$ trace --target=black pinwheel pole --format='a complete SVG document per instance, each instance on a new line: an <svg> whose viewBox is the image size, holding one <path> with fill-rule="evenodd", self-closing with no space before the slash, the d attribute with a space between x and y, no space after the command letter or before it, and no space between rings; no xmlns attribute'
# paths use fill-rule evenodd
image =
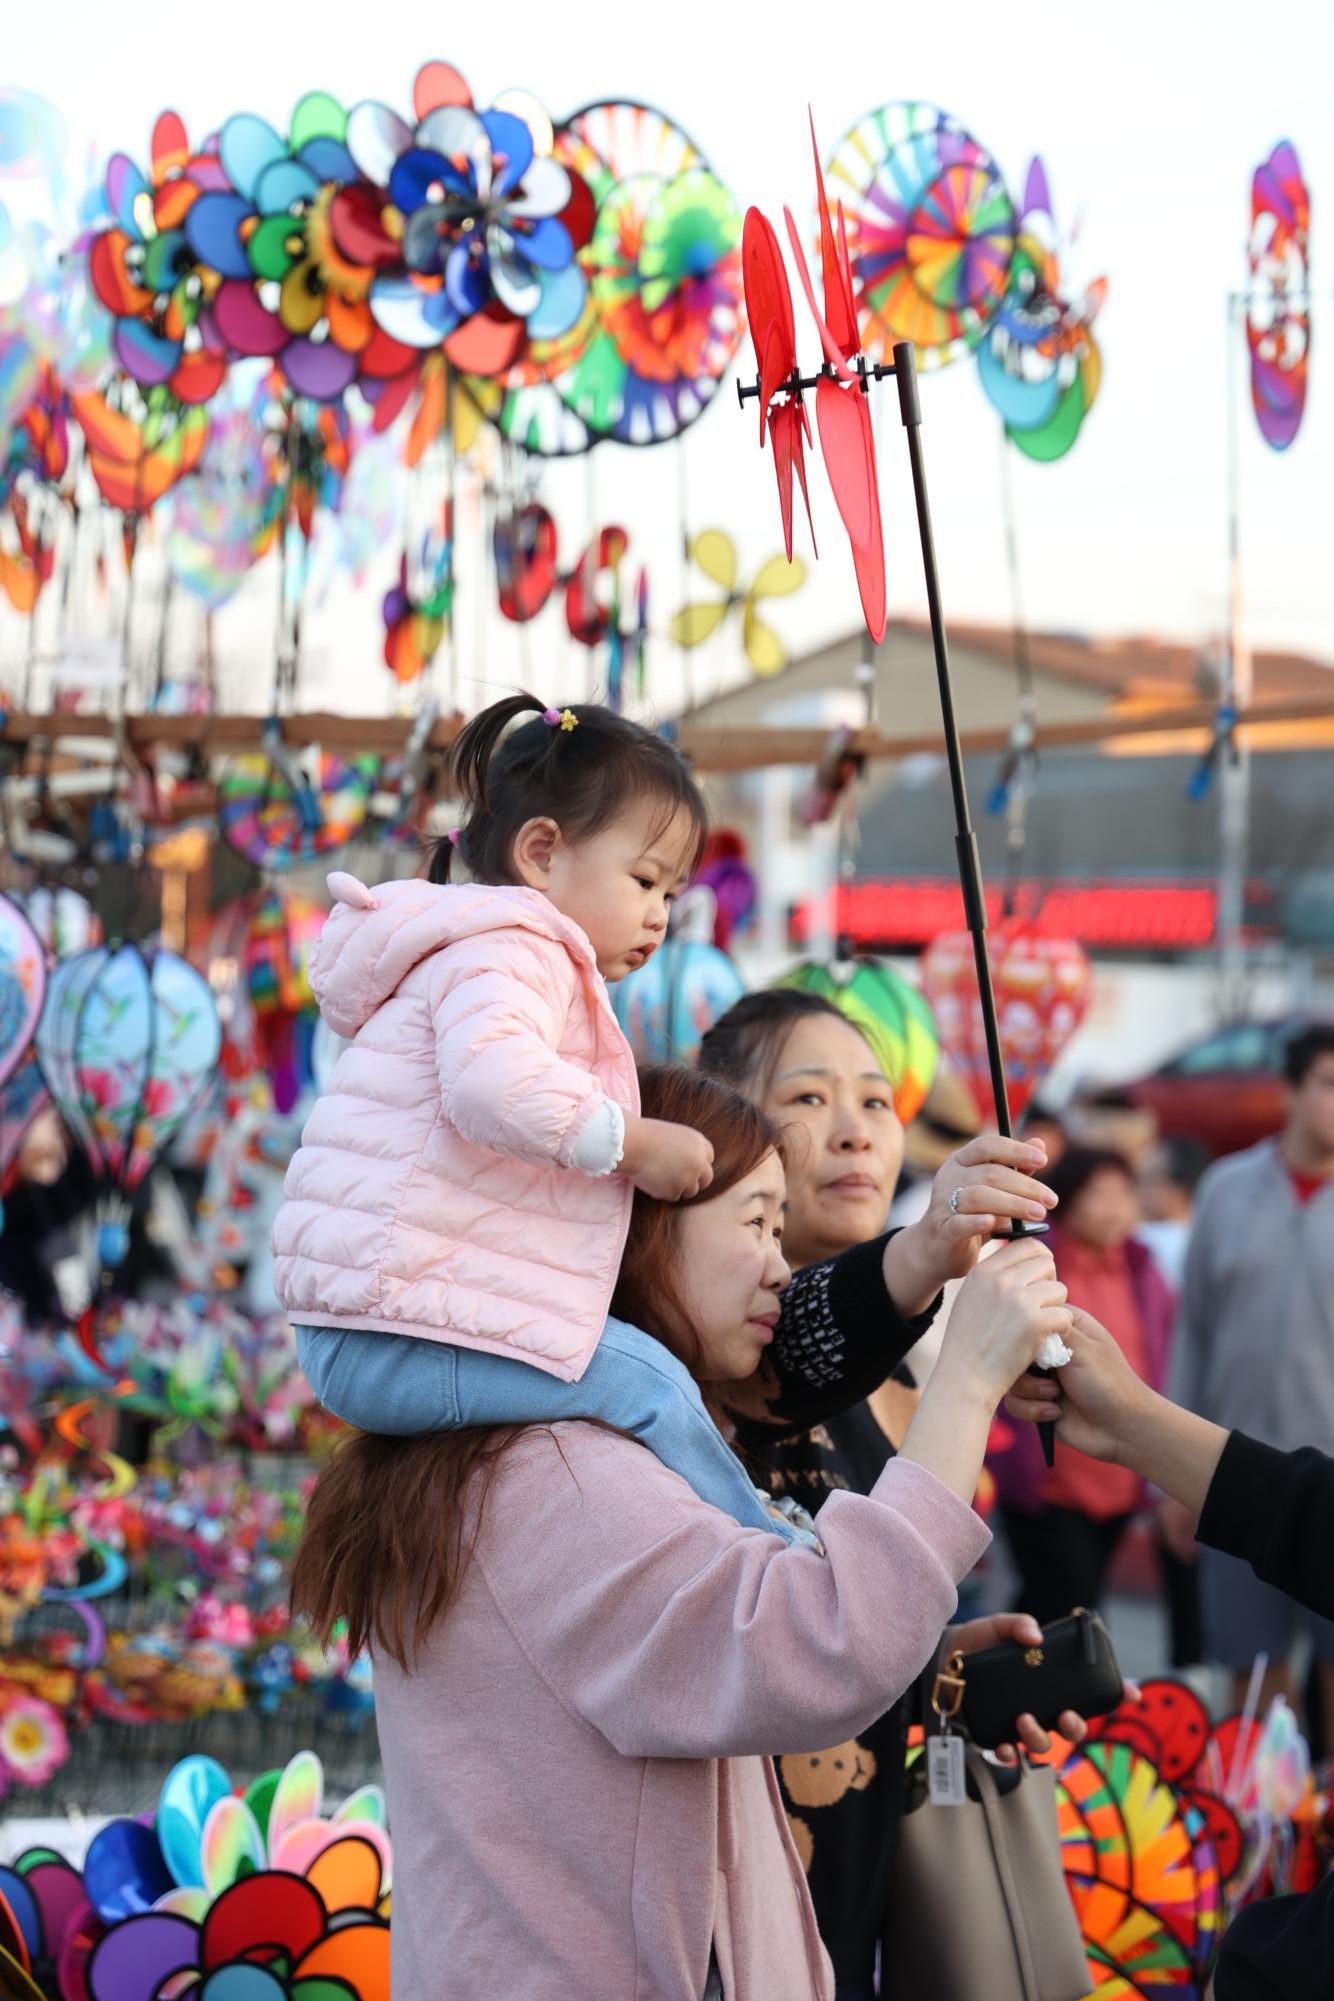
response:
<svg viewBox="0 0 1334 2001"><path fill-rule="evenodd" d="M914 349L911 342L898 342L892 352L902 421L907 435L946 751L954 807L956 851L967 928L971 936L997 1126L1001 1136L1012 1137L1012 1126L986 938L987 914L976 836L971 823L963 761L956 720L921 438L922 421ZM1053 1465L1055 1426L1046 1422L1038 1427L1047 1466ZM1008 1232L1014 1238L1045 1232L1046 1224L1028 1224L1015 1218Z"/></svg>

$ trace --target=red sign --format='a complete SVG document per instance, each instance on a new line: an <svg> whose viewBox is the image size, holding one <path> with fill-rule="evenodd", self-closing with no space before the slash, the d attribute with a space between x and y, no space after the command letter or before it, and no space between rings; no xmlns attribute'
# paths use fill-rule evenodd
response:
<svg viewBox="0 0 1334 2001"><path fill-rule="evenodd" d="M1015 893L1015 915L1027 918L1042 936L1074 937L1090 949L1182 951L1208 949L1215 941L1218 898L1212 885L1058 880L1019 883ZM827 930L864 950L923 947L939 934L964 927L963 903L957 883L938 878L857 882L833 890ZM816 927L817 906L813 900L796 905L791 926L792 940L803 945ZM1002 913L1002 891L993 885L986 894L989 922L999 923ZM1248 905L1262 904L1268 897L1263 885L1248 886Z"/></svg>

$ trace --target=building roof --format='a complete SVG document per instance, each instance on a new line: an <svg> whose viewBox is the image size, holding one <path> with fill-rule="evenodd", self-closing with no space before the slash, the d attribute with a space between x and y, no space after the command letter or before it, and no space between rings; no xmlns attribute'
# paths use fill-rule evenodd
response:
<svg viewBox="0 0 1334 2001"><path fill-rule="evenodd" d="M1175 704L1216 693L1222 664L1220 651L1142 636L1102 638L1035 632L1024 641L1035 680L1040 718L1049 723L1079 720L1118 705ZM777 720L803 700L836 690L852 697L857 691L856 669L869 648L864 633L855 631L795 659L777 676L745 681L687 710L682 720L705 726L748 725ZM1017 641L1012 628L952 621L947 629L959 711L975 729L1003 726L1013 714L1017 684ZM939 722L929 628L923 620L892 619L880 648L875 649L877 719L883 729L911 736ZM1251 658L1257 700L1325 698L1334 693L1334 663L1283 651L1259 650Z"/></svg>

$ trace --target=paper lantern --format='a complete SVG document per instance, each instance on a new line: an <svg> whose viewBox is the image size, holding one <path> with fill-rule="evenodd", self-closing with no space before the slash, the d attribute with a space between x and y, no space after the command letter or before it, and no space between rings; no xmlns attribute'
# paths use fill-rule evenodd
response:
<svg viewBox="0 0 1334 2001"><path fill-rule="evenodd" d="M209 984L188 962L164 948L147 953L129 943L114 950L101 945L59 963L52 974L37 1039L38 1059L53 1099L101 1179L106 1199L101 1254L105 1266L119 1264L127 1247L125 1220L128 1200L193 1109L217 1066L222 1032Z"/></svg>
<svg viewBox="0 0 1334 2001"><path fill-rule="evenodd" d="M992 976L1002 1053L1012 1116L1019 1120L1038 1087L1083 1020L1092 995L1092 969L1085 950L1075 939L1044 937L1028 919L1004 920L990 932ZM991 1083L971 937L963 932L940 936L929 946L921 961L921 985L934 1010L942 1043L967 1083L983 1119L994 1116Z"/></svg>

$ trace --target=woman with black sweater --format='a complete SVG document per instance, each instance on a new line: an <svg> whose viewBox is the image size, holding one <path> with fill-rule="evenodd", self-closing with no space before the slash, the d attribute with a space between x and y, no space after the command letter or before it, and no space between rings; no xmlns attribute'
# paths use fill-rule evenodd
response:
<svg viewBox="0 0 1334 2001"><path fill-rule="evenodd" d="M950 1156L937 1174L926 1215L898 1233L882 1230L903 1159L904 1133L880 1058L858 1030L827 1001L800 991L781 989L747 995L704 1036L699 1062L765 1109L784 1132L788 1163L784 1254L796 1270L770 1355L774 1370L737 1412L739 1440L759 1484L815 1513L833 1491L870 1492L904 1435L916 1391L903 1359L931 1324L945 1282L967 1275L997 1223L1049 1214L1057 1198L1034 1178L1047 1159L1042 1146L984 1135ZM838 2001L874 2001L877 1963L892 1959L888 1896L901 1813L907 1720L920 1712L920 1696L911 1695L857 1737L818 1754L782 1757L777 1765L792 1831L805 1867L822 1937L834 1963ZM951 1630L949 1645L965 1652L1006 1640L1030 1646L1042 1637L1031 1616L1015 1613L964 1622ZM1016 1739L1040 1752L1048 1741L1030 1716L1015 1719ZM1083 1721L1067 1714L1060 1727L1078 1740Z"/></svg>
<svg viewBox="0 0 1334 2001"><path fill-rule="evenodd" d="M1055 1378L1030 1376L1006 1402L1011 1416L1039 1421L1056 1417L1061 1444L1131 1469L1196 1514L1198 1541L1249 1562L1257 1575L1326 1618L1334 1615L1334 1461L1312 1448L1285 1453L1201 1419L1156 1394L1131 1371L1116 1341L1096 1322L1076 1309L1072 1359ZM1326 2001L1334 1991L1334 1881L1332 1876L1309 1894L1271 1898L1243 1908L1225 1936L1214 1985L1214 2001Z"/></svg>

